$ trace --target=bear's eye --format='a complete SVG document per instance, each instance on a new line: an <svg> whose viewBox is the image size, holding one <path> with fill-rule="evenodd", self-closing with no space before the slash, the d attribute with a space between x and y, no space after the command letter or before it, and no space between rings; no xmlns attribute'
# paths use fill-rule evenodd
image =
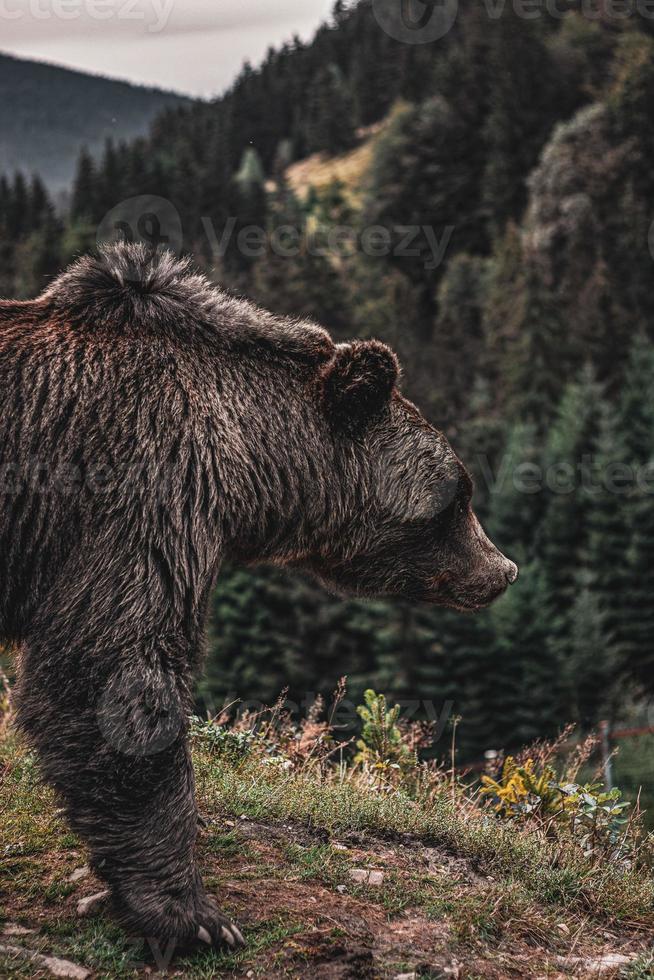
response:
<svg viewBox="0 0 654 980"><path fill-rule="evenodd" d="M473 494L473 483L468 473L464 471L459 486L458 498L464 508L467 508L470 504Z"/></svg>
<svg viewBox="0 0 654 980"><path fill-rule="evenodd" d="M456 495L448 510L447 516L451 524L457 522L463 518L469 508L473 490L472 482L466 472L459 483Z"/></svg>
<svg viewBox="0 0 654 980"><path fill-rule="evenodd" d="M460 515L460 503L458 498L454 498L446 507L438 511L435 517L435 522L441 532L448 528L457 520Z"/></svg>

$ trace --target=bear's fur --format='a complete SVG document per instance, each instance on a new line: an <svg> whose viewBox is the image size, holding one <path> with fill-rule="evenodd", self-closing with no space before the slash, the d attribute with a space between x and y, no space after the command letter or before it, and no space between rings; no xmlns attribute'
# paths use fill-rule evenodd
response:
<svg viewBox="0 0 654 980"><path fill-rule="evenodd" d="M115 246L76 263L33 303L0 302L0 637L21 649L17 721L38 751L45 777L63 797L72 827L89 845L95 869L110 885L118 918L133 933L167 943L239 943L241 934L221 915L203 887L193 855L197 824L192 768L185 736L194 673L200 663L208 598L222 561L279 563L308 569L332 588L356 595L395 595L470 609L489 603L518 572L485 537L470 507L471 481L444 438L398 393L398 363L389 348L371 341L336 346L326 332L312 324L277 318L223 293L169 254L151 255L141 246Z"/></svg>

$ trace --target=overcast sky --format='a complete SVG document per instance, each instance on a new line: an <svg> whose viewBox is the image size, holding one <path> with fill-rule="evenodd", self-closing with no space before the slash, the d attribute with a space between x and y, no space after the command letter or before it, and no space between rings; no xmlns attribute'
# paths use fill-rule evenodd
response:
<svg viewBox="0 0 654 980"><path fill-rule="evenodd" d="M277 46L297 33L306 40L328 15L333 6L333 0L0 0L0 50L26 58L33 58L92 72L206 97L218 94L232 81L246 58L258 64L270 45Z"/></svg>

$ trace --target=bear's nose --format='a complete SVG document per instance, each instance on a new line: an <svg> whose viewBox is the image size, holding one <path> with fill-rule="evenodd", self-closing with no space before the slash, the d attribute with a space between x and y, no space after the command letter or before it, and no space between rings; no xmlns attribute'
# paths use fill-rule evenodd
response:
<svg viewBox="0 0 654 980"><path fill-rule="evenodd" d="M506 577L509 584L513 584L518 579L519 571L518 566L513 562L507 559L506 564Z"/></svg>

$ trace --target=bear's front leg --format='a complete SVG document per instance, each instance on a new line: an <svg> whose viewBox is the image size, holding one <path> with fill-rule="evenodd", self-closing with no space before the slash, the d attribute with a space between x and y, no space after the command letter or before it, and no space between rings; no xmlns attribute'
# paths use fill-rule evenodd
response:
<svg viewBox="0 0 654 980"><path fill-rule="evenodd" d="M176 634L161 640L146 636L123 642L119 630L109 629L113 645L107 645L108 636L93 636L93 615L73 626L75 617L51 617L26 639L18 695L18 722L38 752L45 777L63 797L72 827L89 844L94 870L109 883L118 920L132 934L159 944L159 949L186 948L203 943L232 947L244 943L238 928L222 915L204 889L194 855L198 821L192 765L185 736L190 698L183 666L186 660L183 636Z"/></svg>

